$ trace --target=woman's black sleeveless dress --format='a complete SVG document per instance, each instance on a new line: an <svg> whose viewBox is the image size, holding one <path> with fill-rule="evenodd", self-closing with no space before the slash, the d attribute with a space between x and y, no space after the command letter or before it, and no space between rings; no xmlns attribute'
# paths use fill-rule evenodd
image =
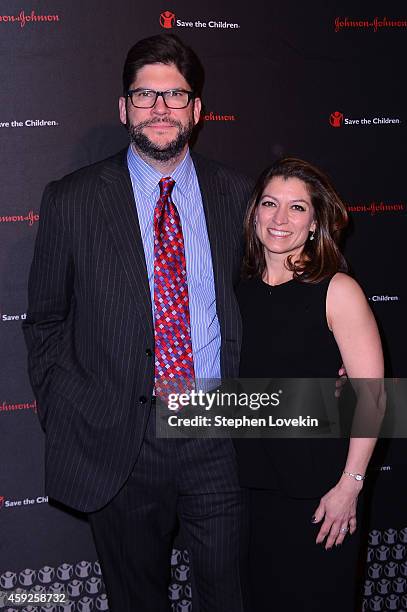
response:
<svg viewBox="0 0 407 612"><path fill-rule="evenodd" d="M343 545L327 551L314 541L321 526L312 524L312 517L321 497L338 482L345 465L348 446L347 439L235 439L241 485L249 490L250 508L249 553L242 556L249 562L243 569L243 579L250 612L353 612L357 610L356 603L360 524L356 534L346 536ZM292 280L277 286L269 286L259 278L240 283L237 293L243 324L243 333L240 372L241 378L337 378L342 361L337 345L326 321L326 296L330 278L315 285Z"/></svg>

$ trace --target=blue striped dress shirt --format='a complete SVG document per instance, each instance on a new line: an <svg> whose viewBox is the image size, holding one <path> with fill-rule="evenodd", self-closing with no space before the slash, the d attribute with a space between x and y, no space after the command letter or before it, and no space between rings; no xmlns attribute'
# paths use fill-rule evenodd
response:
<svg viewBox="0 0 407 612"><path fill-rule="evenodd" d="M172 193L172 198L179 213L183 231L188 285L192 343L195 374L197 379L220 379L220 347L221 343L220 328L216 310L215 289L210 247L202 199L194 164L188 150L184 158L171 175L175 183ZM154 305L154 210L160 194L159 181L164 176L141 159L129 145L127 159L134 195L144 250L152 303Z"/></svg>

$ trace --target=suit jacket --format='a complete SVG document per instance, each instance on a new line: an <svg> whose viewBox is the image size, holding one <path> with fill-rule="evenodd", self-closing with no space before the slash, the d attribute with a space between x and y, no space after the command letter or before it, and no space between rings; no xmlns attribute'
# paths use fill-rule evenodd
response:
<svg viewBox="0 0 407 612"><path fill-rule="evenodd" d="M143 248L125 150L108 159L77 171L47 186L42 201L39 227L29 281L29 308L23 328L28 348L29 377L37 399L39 419L46 434L46 492L53 498L81 511L90 512L101 508L116 494L128 477L138 456L150 410L154 379L154 335L151 300ZM202 195L212 256L218 316L221 330L221 376L229 377L237 375L241 337L241 322L233 288L238 279L242 253L242 221L252 185L246 178L214 162L192 153Z"/></svg>

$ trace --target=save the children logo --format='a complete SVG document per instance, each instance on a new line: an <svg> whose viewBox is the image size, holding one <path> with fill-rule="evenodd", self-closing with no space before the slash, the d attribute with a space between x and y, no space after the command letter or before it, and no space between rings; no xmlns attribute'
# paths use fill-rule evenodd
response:
<svg viewBox="0 0 407 612"><path fill-rule="evenodd" d="M194 19L194 20L182 18L184 19L177 18L174 12L170 10L165 10L160 14L159 19L160 26L164 29L181 28L204 28L236 29L240 28L240 24L226 21L208 20Z"/></svg>
<svg viewBox="0 0 407 612"><path fill-rule="evenodd" d="M387 126L393 124L401 124L402 122L399 117L388 117L384 116L380 117L352 117L346 116L343 112L336 110L329 115L329 123L333 128L337 128L355 126L363 127L370 126L376 126L380 125Z"/></svg>
<svg viewBox="0 0 407 612"><path fill-rule="evenodd" d="M331 126L336 128L341 126L344 118L343 113L339 112L340 111L336 111L332 113L331 114L329 120Z"/></svg>
<svg viewBox="0 0 407 612"><path fill-rule="evenodd" d="M160 25L165 29L170 29L174 26L175 20L175 14L172 12L167 10L162 13L161 13L159 21L160 21Z"/></svg>
<svg viewBox="0 0 407 612"><path fill-rule="evenodd" d="M40 504L48 503L48 496L40 495L35 498L27 497L23 499L8 499L4 496L0 496L0 508L9 508L13 509L17 507L30 506Z"/></svg>
<svg viewBox="0 0 407 612"><path fill-rule="evenodd" d="M400 296L396 295L390 295L386 294L384 295L377 295L369 296L368 299L369 301L378 302L396 302L400 301Z"/></svg>

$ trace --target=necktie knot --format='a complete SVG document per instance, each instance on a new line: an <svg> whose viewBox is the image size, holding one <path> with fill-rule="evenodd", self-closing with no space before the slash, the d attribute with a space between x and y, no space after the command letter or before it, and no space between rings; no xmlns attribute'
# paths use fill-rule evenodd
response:
<svg viewBox="0 0 407 612"><path fill-rule="evenodd" d="M172 190L175 184L175 181L170 177L164 177L159 181L160 193L160 198L165 197L169 197L171 196Z"/></svg>

